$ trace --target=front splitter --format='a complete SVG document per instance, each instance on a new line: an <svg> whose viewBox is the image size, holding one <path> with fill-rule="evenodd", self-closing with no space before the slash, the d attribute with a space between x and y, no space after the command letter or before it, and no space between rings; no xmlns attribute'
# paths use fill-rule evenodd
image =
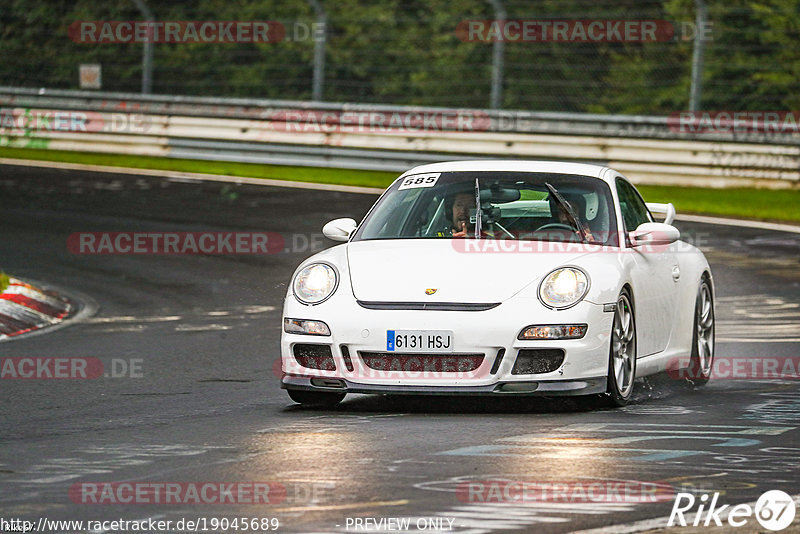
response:
<svg viewBox="0 0 800 534"><path fill-rule="evenodd" d="M326 378L291 375L284 375L280 385L284 389L346 393L412 395L440 395L459 396L463 395L520 396L569 396L601 394L607 392L607 376L570 381L525 381L503 382L486 385L462 386L440 386L361 384L341 378Z"/></svg>

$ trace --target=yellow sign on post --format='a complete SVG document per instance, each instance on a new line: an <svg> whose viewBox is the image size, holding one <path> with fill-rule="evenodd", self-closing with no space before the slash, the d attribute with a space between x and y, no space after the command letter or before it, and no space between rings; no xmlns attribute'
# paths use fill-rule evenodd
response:
<svg viewBox="0 0 800 534"><path fill-rule="evenodd" d="M79 73L80 89L101 89L102 85L101 64L81 64L79 67Z"/></svg>

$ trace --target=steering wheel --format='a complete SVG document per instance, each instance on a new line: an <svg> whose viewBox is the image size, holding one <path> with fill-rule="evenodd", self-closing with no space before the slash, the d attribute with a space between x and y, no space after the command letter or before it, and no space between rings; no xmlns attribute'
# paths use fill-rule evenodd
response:
<svg viewBox="0 0 800 534"><path fill-rule="evenodd" d="M563 229L568 230L572 232L576 232L575 228L569 225L562 223L548 223L536 229L535 232L537 232L548 229Z"/></svg>

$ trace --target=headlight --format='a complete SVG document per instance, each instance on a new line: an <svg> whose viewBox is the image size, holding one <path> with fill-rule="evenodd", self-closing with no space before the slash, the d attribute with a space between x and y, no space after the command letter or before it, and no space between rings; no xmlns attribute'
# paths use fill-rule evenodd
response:
<svg viewBox="0 0 800 534"><path fill-rule="evenodd" d="M571 267L564 267L556 270L552 272L544 279L539 288L539 297L543 304L551 308L562 309L570 307L576 304L584 297L588 290L589 282L587 275L579 269Z"/></svg>
<svg viewBox="0 0 800 534"><path fill-rule="evenodd" d="M293 284L293 291L295 296L301 303L308 304L317 304L322 302L331 296L336 289L338 281L336 271L330 265L319 263L315 263L304 267L295 277Z"/></svg>

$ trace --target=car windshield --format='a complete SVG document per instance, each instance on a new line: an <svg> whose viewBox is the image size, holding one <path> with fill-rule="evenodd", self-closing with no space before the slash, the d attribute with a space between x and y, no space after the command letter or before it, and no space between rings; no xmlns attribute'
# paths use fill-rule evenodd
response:
<svg viewBox="0 0 800 534"><path fill-rule="evenodd" d="M353 240L400 239L472 238L553 241L574 241L593 244L616 245L616 227L611 193L606 183L598 178L580 175L522 172L453 172L413 174L396 181L373 208L358 229Z"/></svg>

